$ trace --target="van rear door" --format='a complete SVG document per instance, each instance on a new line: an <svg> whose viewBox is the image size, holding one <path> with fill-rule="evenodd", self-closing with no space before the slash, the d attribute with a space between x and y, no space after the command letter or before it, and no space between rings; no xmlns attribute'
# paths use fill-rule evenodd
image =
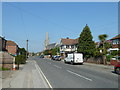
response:
<svg viewBox="0 0 120 90"><path fill-rule="evenodd" d="M75 57L75 62L78 63L83 63L83 54L77 54L76 52L74 59Z"/></svg>

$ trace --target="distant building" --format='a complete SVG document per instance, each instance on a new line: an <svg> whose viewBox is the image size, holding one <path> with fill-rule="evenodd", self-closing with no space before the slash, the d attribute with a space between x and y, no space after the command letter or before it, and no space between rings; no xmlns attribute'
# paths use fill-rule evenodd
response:
<svg viewBox="0 0 120 90"><path fill-rule="evenodd" d="M11 41L8 40L6 43L6 49L9 51L7 52L15 56L18 55L18 46L15 42Z"/></svg>
<svg viewBox="0 0 120 90"><path fill-rule="evenodd" d="M53 44L50 44L46 46L46 50L50 50L56 47L59 47L59 44L55 43L51 43Z"/></svg>
<svg viewBox="0 0 120 90"><path fill-rule="evenodd" d="M2 37L0 35L0 51L7 51L6 48L6 40Z"/></svg>
<svg viewBox="0 0 120 90"><path fill-rule="evenodd" d="M76 52L77 50L77 46L79 38L75 39L63 38L62 38L60 42L60 50L61 56L65 56L69 53Z"/></svg>

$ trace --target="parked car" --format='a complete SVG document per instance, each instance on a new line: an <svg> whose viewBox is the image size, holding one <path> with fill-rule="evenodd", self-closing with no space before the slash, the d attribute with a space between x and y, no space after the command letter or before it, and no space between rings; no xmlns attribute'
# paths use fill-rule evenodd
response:
<svg viewBox="0 0 120 90"><path fill-rule="evenodd" d="M40 55L40 58L44 58L44 55Z"/></svg>
<svg viewBox="0 0 120 90"><path fill-rule="evenodd" d="M61 59L61 56L56 55L51 57L53 58L51 59L58 61L62 60Z"/></svg>
<svg viewBox="0 0 120 90"><path fill-rule="evenodd" d="M72 63L70 64L78 63L83 64L83 54L81 53L70 53L72 54L68 54L64 61L66 63Z"/></svg>
<svg viewBox="0 0 120 90"><path fill-rule="evenodd" d="M120 62L118 62L114 67L115 74L116 73L120 75Z"/></svg>
<svg viewBox="0 0 120 90"><path fill-rule="evenodd" d="M112 60L120 60L120 56L115 56L110 59Z"/></svg>
<svg viewBox="0 0 120 90"><path fill-rule="evenodd" d="M56 56L57 55L53 56L52 55L52 60L55 60Z"/></svg>
<svg viewBox="0 0 120 90"><path fill-rule="evenodd" d="M61 56L56 56L55 59L57 61L61 61Z"/></svg>

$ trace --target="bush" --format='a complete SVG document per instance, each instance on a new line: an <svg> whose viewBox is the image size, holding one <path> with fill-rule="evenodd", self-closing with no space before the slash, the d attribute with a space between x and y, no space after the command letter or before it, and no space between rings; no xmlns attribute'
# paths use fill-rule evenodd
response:
<svg viewBox="0 0 120 90"><path fill-rule="evenodd" d="M118 55L118 51L111 51L111 55L115 56Z"/></svg>
<svg viewBox="0 0 120 90"><path fill-rule="evenodd" d="M118 50L118 56L120 56L120 50Z"/></svg>
<svg viewBox="0 0 120 90"><path fill-rule="evenodd" d="M15 63L18 64L25 64L26 62L26 56L24 55L19 55L15 57Z"/></svg>
<svg viewBox="0 0 120 90"><path fill-rule="evenodd" d="M109 63L110 61L113 56L114 55L106 55L106 58Z"/></svg>
<svg viewBox="0 0 120 90"><path fill-rule="evenodd" d="M95 52L94 50L94 57L98 57L101 56L101 55L100 51L96 50Z"/></svg>
<svg viewBox="0 0 120 90"><path fill-rule="evenodd" d="M45 55L49 55L49 53L50 55L49 50L46 50L42 53Z"/></svg>
<svg viewBox="0 0 120 90"><path fill-rule="evenodd" d="M8 68L0 67L0 71L11 70Z"/></svg>

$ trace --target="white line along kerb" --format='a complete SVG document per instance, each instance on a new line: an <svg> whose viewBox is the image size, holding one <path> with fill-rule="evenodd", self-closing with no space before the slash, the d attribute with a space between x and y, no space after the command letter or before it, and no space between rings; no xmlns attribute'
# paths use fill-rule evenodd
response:
<svg viewBox="0 0 120 90"><path fill-rule="evenodd" d="M42 75L51 89L52 89L52 87L50 83L40 68L35 61L35 66L38 70L39 74L43 74Z"/></svg>
<svg viewBox="0 0 120 90"><path fill-rule="evenodd" d="M67 70L68 72L74 74L87 80L92 81L92 79L90 79L81 75L80 75L69 70Z"/></svg>

